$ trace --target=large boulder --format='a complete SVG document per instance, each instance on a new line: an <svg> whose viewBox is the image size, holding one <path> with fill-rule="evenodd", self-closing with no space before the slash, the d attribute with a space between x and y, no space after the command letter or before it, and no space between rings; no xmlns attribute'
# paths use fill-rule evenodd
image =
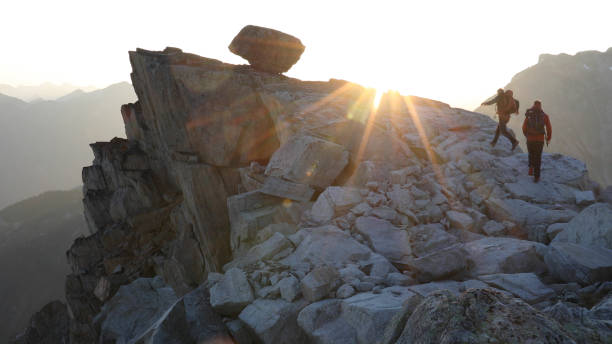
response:
<svg viewBox="0 0 612 344"><path fill-rule="evenodd" d="M310 302L317 301L325 297L338 286L340 281L338 272L334 267L328 266L322 266L316 268L304 277L301 282L301 290L306 300Z"/></svg>
<svg viewBox="0 0 612 344"><path fill-rule="evenodd" d="M456 244L433 252L421 257L414 259L405 260L404 263L415 273L416 277L419 282L426 282L434 280L439 280L457 275L469 269L471 265L470 256L462 244Z"/></svg>
<svg viewBox="0 0 612 344"><path fill-rule="evenodd" d="M324 188L330 185L339 175L348 163L349 157L349 152L342 146L335 143L311 136L305 135L297 135L292 137L285 143L272 155L265 171L266 175L270 176L281 177L294 182Z"/></svg>
<svg viewBox="0 0 612 344"><path fill-rule="evenodd" d="M357 343L361 344L374 343L381 338L388 323L407 304L413 304L420 300L419 296L402 287L392 287L384 289L379 293L367 292L358 294L344 300L332 299L325 300L314 303L303 309L298 316L298 324L305 331L312 342L324 344L345 343Z"/></svg>
<svg viewBox="0 0 612 344"><path fill-rule="evenodd" d="M295 37L276 30L252 25L248 25L243 28L233 40L229 46L231 52L244 58L256 69L262 71L272 73L283 73L289 70L299 59L305 48L299 39Z"/></svg>
<svg viewBox="0 0 612 344"><path fill-rule="evenodd" d="M291 237L296 240L300 239L299 244L293 253L280 262L284 264L293 267L297 267L305 263L315 266L329 265L340 268L350 263L355 263L369 259L373 252L366 246L361 244L350 235L334 226L324 226L322 227L302 229Z"/></svg>
<svg viewBox="0 0 612 344"><path fill-rule="evenodd" d="M527 303L534 304L546 300L554 295L554 290L543 284L535 274L531 273L520 273L516 274L497 274L480 276L479 279L487 283L493 287L505 290L520 298Z"/></svg>
<svg viewBox="0 0 612 344"><path fill-rule="evenodd" d="M344 187L332 186L327 188L324 192L320 194L312 208L312 219L318 223L324 223L329 221L336 216L340 216L343 212L347 212L351 208L361 202L362 198L359 189L350 187Z"/></svg>
<svg viewBox="0 0 612 344"><path fill-rule="evenodd" d="M541 273L546 271L546 266L543 261L541 252L545 249L544 245L538 243L527 241L501 237L491 237L469 242L464 245L474 263L474 268L472 272L474 276L501 273L513 273L530 272Z"/></svg>
<svg viewBox="0 0 612 344"><path fill-rule="evenodd" d="M297 324L297 316L301 309L307 304L302 300L291 303L281 299L271 300L261 299L257 299L240 313L239 318L257 338L259 342L266 344L280 343L284 344L303 343L305 334Z"/></svg>
<svg viewBox="0 0 612 344"><path fill-rule="evenodd" d="M572 210L564 209L560 210L554 209L549 209L518 199L500 199L495 197L491 197L484 202L486 208L489 216L493 219L499 221L511 221L515 223L521 228L523 233L518 234L522 238L527 238L532 241L547 242L546 228L551 224L559 222L568 222L577 214Z"/></svg>
<svg viewBox="0 0 612 344"><path fill-rule="evenodd" d="M552 242L568 242L588 246L597 246L612 249L612 206L605 203L598 203L590 206L584 210L570 221L560 233L559 232Z"/></svg>
<svg viewBox="0 0 612 344"><path fill-rule="evenodd" d="M600 247L589 247L571 243L555 242L548 247L544 258L550 272L556 277L566 282L576 282L586 286L597 282L612 280L612 250Z"/></svg>
<svg viewBox="0 0 612 344"><path fill-rule="evenodd" d="M235 315L239 313L249 304L254 300L254 296L253 291L248 281L245 273L241 270L237 268L230 268L225 274L223 278L210 289L210 301L213 309L221 314L228 315Z"/></svg>
<svg viewBox="0 0 612 344"><path fill-rule="evenodd" d="M612 328L609 323L610 318L606 319L600 318L595 310L595 306L591 311L576 304L568 302L559 301L552 306L545 308L543 311L547 316L559 322L563 329L567 333L574 339L576 343L583 343L606 344L612 342Z"/></svg>
<svg viewBox="0 0 612 344"><path fill-rule="evenodd" d="M123 343L134 342L146 335L155 324L160 321L178 299L171 287L165 285L160 277L153 278L141 278L119 288L118 292L103 306L101 311L93 321L100 327L100 342L116 342Z"/></svg>
<svg viewBox="0 0 612 344"><path fill-rule="evenodd" d="M361 217L356 220L355 226L356 231L365 237L375 252L379 253L392 262L397 262L402 260L403 258L411 256L411 248L408 236L408 232L394 226L387 221L373 217Z"/></svg>
<svg viewBox="0 0 612 344"><path fill-rule="evenodd" d="M182 299L175 303L170 310L161 321L156 323L154 328L150 330L146 336L148 344L157 344L172 343L179 344L198 343L230 340L226 327L221 318L212 308L209 302L209 294L204 284L182 297Z"/></svg>
<svg viewBox="0 0 612 344"><path fill-rule="evenodd" d="M573 339L566 333L556 321L547 318L523 301L502 294L495 291L484 289L474 289L457 296L447 292L437 293L429 296L410 314L412 310L407 309L406 321L390 333L394 334L386 337L384 343L408 344L433 343L537 343L574 343Z"/></svg>

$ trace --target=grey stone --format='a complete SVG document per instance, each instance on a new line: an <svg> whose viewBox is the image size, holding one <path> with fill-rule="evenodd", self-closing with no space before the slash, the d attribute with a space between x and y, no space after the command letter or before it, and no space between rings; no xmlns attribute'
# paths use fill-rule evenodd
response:
<svg viewBox="0 0 612 344"><path fill-rule="evenodd" d="M298 38L279 31L263 27L247 25L238 33L229 46L231 52L248 60L251 66L258 70L271 73L283 73L289 70L299 59L305 48L305 47Z"/></svg>
<svg viewBox="0 0 612 344"><path fill-rule="evenodd" d="M296 299L300 292L300 284L297 278L293 276L289 276L279 281L278 285L280 289L280 293L282 298L288 302L292 302Z"/></svg>
<svg viewBox="0 0 612 344"><path fill-rule="evenodd" d="M356 220L355 227L356 231L363 235L370 244L375 252L379 253L388 259L392 262L402 260L402 258L411 255L411 250L407 232L396 227L387 221L372 217L361 217Z"/></svg>
<svg viewBox="0 0 612 344"><path fill-rule="evenodd" d="M533 241L546 241L546 231L547 226L553 223L570 221L576 214L574 211L565 209L564 210L546 209L522 200L512 199L501 200L495 197L490 197L485 203L488 213L492 219L499 221L511 220L526 231L526 236Z"/></svg>
<svg viewBox="0 0 612 344"><path fill-rule="evenodd" d="M345 284L341 286L340 286L336 292L336 297L341 299L345 299L350 297L354 295L355 293L355 289L349 284Z"/></svg>
<svg viewBox="0 0 612 344"><path fill-rule="evenodd" d="M544 245L534 242L501 237L490 237L466 243L465 247L474 263L473 276L501 273L513 273L528 272L541 273L546 271L546 266L543 261L541 252L545 249Z"/></svg>
<svg viewBox="0 0 612 344"><path fill-rule="evenodd" d="M554 223L556 224L551 224L547 229L546 231L549 241L553 241L557 235L561 232L567 227L567 223Z"/></svg>
<svg viewBox="0 0 612 344"><path fill-rule="evenodd" d="M474 221L469 215L456 211L452 210L447 212L446 211L446 216L450 222L451 226L464 230L471 231L474 225Z"/></svg>
<svg viewBox="0 0 612 344"><path fill-rule="evenodd" d="M159 321L178 299L172 289L164 284L160 277L154 278L140 278L127 285L121 286L116 294L103 306L101 311L93 321L100 327L100 341L135 342L146 334L154 324Z"/></svg>
<svg viewBox="0 0 612 344"><path fill-rule="evenodd" d="M376 286L375 283L366 281L357 281L354 286L357 291L360 292L366 292L370 291Z"/></svg>
<svg viewBox="0 0 612 344"><path fill-rule="evenodd" d="M553 242L566 242L575 243L581 245L602 247L612 249L612 206L608 204L600 203L592 205L585 209L568 223L563 231L556 236Z"/></svg>
<svg viewBox="0 0 612 344"><path fill-rule="evenodd" d="M255 342L245 324L240 320L232 320L225 324L233 339L237 344L254 344Z"/></svg>
<svg viewBox="0 0 612 344"><path fill-rule="evenodd" d="M384 206L380 207L378 207L374 209L370 212L370 215L390 222L395 223L397 218L398 218L398 213L394 210L388 207Z"/></svg>
<svg viewBox="0 0 612 344"><path fill-rule="evenodd" d="M341 310L341 301L336 299L330 299L317 302L305 307L300 313L298 317L298 323L302 329L306 332L309 338L309 342L323 344L331 344L335 343L348 344L352 344L357 342L356 331L342 319L339 318Z"/></svg>
<svg viewBox="0 0 612 344"><path fill-rule="evenodd" d="M596 202L595 197L592 191L590 190L586 190L588 191L577 191L575 192L575 196L576 204L582 206L590 205Z"/></svg>
<svg viewBox="0 0 612 344"><path fill-rule="evenodd" d="M506 234L506 228L503 224L493 220L491 220L487 222L483 228L483 230L487 236L502 236Z"/></svg>
<svg viewBox="0 0 612 344"><path fill-rule="evenodd" d="M249 304L254 300L253 292L251 287L244 272L237 268L230 268L225 274L222 280L221 280L210 289L210 301L214 310L222 314L231 316L239 313Z"/></svg>
<svg viewBox="0 0 612 344"><path fill-rule="evenodd" d="M317 301L325 297L339 285L339 276L338 272L334 267L328 266L322 266L314 269L301 280L301 290L304 298L310 302Z"/></svg>
<svg viewBox="0 0 612 344"><path fill-rule="evenodd" d="M305 335L301 328L297 325L297 318L298 314L305 305L303 301L298 301L291 303L281 299L275 300L266 300L258 299L248 306L240 313L239 318L249 329L255 336L258 342L269 344L276 343L282 343L286 344L303 342Z"/></svg>
<svg viewBox="0 0 612 344"><path fill-rule="evenodd" d="M341 318L347 323L355 329L357 336L357 343L363 344L370 343L374 343L382 337L386 326L396 313L400 312L404 304L408 302L413 298L418 297L413 293L405 289L401 293L383 292L379 294L375 294L370 292L358 294L342 301L342 311Z"/></svg>
<svg viewBox="0 0 612 344"><path fill-rule="evenodd" d="M605 320L612 320L612 293L610 293L605 297L590 310L591 315L596 319Z"/></svg>
<svg viewBox="0 0 612 344"><path fill-rule="evenodd" d="M223 266L223 270L227 271L232 268L242 268L259 262L263 260L269 259L288 249L292 251L293 245L284 235L279 232L275 232L268 240L251 248L243 255L238 257L229 263Z"/></svg>
<svg viewBox="0 0 612 344"><path fill-rule="evenodd" d="M264 184L260 190L262 193L286 199L304 202L309 201L316 190L305 184L300 184L285 180L281 178L269 176L265 180Z"/></svg>
<svg viewBox="0 0 612 344"><path fill-rule="evenodd" d="M407 260L404 263L412 269L415 273L417 280L421 282L426 282L443 279L463 272L470 268L469 254L462 244L458 244L435 251L419 258Z"/></svg>
<svg viewBox="0 0 612 344"><path fill-rule="evenodd" d="M600 247L587 247L571 243L557 242L552 242L548 248L544 257L547 266L550 272L558 278L566 282L576 282L586 286L600 281L608 281L612 279L612 250Z"/></svg>
<svg viewBox="0 0 612 344"><path fill-rule="evenodd" d="M516 274L499 274L479 276L478 278L482 281L496 288L505 290L520 298L530 304L536 304L552 297L556 293L552 289L543 284L535 274L531 273L520 273Z"/></svg>
<svg viewBox="0 0 612 344"><path fill-rule="evenodd" d="M387 277L385 281L386 284L390 286L407 286L412 285L416 283L415 280L404 274L395 272L387 275Z"/></svg>
<svg viewBox="0 0 612 344"><path fill-rule="evenodd" d="M395 330L400 333L393 342L397 344L420 343L483 343L488 342L511 343L574 343L573 339L569 337L557 322L543 316L527 304L518 300L514 301L511 296L507 296L492 290L482 289L475 289L459 295L446 292L433 294L427 297L410 313L401 331Z"/></svg>
<svg viewBox="0 0 612 344"><path fill-rule="evenodd" d="M184 344L205 342L213 340L230 340L227 330L220 316L214 312L209 302L208 290L202 285L185 296L172 306L171 310L165 314L162 320L158 320L152 329L144 336L146 343L156 344L171 343L180 343Z"/></svg>
<svg viewBox="0 0 612 344"><path fill-rule="evenodd" d="M359 189L350 187L341 187L333 186L327 188L324 192L320 194L317 200L312 207L312 217L314 221L321 224L330 221L333 217L341 215L346 212L352 207L362 201Z"/></svg>
<svg viewBox="0 0 612 344"><path fill-rule="evenodd" d="M293 136L289 141L284 144L272 155L266 169L266 175L280 177L297 183L306 184L317 187L324 188L330 185L336 178L348 163L348 151L343 147L335 143L310 136Z"/></svg>
<svg viewBox="0 0 612 344"><path fill-rule="evenodd" d="M350 265L346 267L339 270L339 273L341 278L345 283L349 283L356 280L358 281L363 279L366 276L364 272L359 269L356 265Z"/></svg>
<svg viewBox="0 0 612 344"><path fill-rule="evenodd" d="M409 290L420 295L424 297L431 295L431 294L442 290L446 290L456 295L458 295L464 292L469 289L476 288L490 288L487 284L481 281L477 280L469 280L464 282L452 281L445 281L433 282L422 284L414 285L409 287Z"/></svg>
<svg viewBox="0 0 612 344"><path fill-rule="evenodd" d="M315 228L303 229L295 234L303 235L303 239L293 253L279 262L292 267L298 266L304 262L308 262L314 266L332 265L339 269L348 263L356 263L360 261L369 259L372 253L369 248L359 243L348 234L333 226L325 226Z"/></svg>
<svg viewBox="0 0 612 344"><path fill-rule="evenodd" d="M459 242L457 238L451 234L447 233L440 224L430 224L426 225L422 225L412 228L408 231L409 235L409 239L413 255L417 257L421 257L433 252L453 245Z"/></svg>

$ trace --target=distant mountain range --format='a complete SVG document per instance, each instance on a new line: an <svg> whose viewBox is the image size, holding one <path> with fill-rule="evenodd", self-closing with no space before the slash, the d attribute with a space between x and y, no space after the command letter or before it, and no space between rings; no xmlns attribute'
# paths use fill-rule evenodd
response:
<svg viewBox="0 0 612 344"><path fill-rule="evenodd" d="M24 328L31 314L51 300L64 298L64 278L70 271L64 254L76 237L86 234L86 225L83 215L82 194L80 187L69 191L51 191L25 200L0 210L0 296L0 342L7 342L8 338Z"/></svg>
<svg viewBox="0 0 612 344"><path fill-rule="evenodd" d="M541 100L545 111L550 117L553 128L553 138L550 146L544 150L570 155L586 162L591 178L604 185L612 185L612 47L605 52L591 51L581 52L573 56L565 54L556 55L542 54L537 64L515 75L505 89L512 89L521 106L519 118L513 116L509 125L515 132L525 149L521 127L525 110L537 99ZM475 111L494 115L494 106L478 107Z"/></svg>
<svg viewBox="0 0 612 344"><path fill-rule="evenodd" d="M44 101L26 102L0 93L0 208L48 190L68 189L80 184L82 167L90 164L93 158L88 144L117 136L123 137L125 133L119 109L122 104L135 101L136 96L131 85L124 82L112 85L106 88L90 92L74 90L53 101Z"/></svg>
<svg viewBox="0 0 612 344"><path fill-rule="evenodd" d="M96 90L96 87L90 86L78 86L66 83L62 84L44 83L43 84L31 86L13 86L6 84L0 84L0 93L12 97L20 99L27 102L45 100L53 100L75 91L80 90L83 92L90 92Z"/></svg>

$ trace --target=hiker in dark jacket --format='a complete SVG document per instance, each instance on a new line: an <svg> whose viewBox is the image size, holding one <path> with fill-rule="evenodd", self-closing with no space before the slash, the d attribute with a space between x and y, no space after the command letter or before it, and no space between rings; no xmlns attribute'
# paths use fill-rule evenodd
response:
<svg viewBox="0 0 612 344"><path fill-rule="evenodd" d="M552 136L552 129L549 117L542 109L541 101L536 100L532 108L528 109L525 114L525 119L522 128L524 134L527 139L527 146L529 158L529 176L533 175L535 183L539 182L540 176L541 161L544 142L548 145Z"/></svg>
<svg viewBox="0 0 612 344"><path fill-rule="evenodd" d="M500 133L509 139L512 144L512 150L514 150L518 144L518 140L509 133L506 126L510 119L510 115L513 113L518 113L518 101L514 100L512 91L508 90L498 89L496 97L488 101L482 103L481 105L489 105L496 104L496 111L499 120L494 139L490 142L491 146L495 146L499 137Z"/></svg>

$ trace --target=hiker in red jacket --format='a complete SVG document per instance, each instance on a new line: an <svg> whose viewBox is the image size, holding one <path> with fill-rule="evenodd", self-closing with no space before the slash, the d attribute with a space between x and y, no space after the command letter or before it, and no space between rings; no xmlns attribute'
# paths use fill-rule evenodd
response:
<svg viewBox="0 0 612 344"><path fill-rule="evenodd" d="M498 115L498 124L494 138L490 144L491 146L495 146L500 134L500 133L509 139L512 144L512 150L514 150L518 144L518 140L509 133L506 126L510 119L510 115L513 113L518 113L519 102L513 98L513 91L509 90L498 89L496 97L488 101L482 103L481 105L489 105L496 104L496 112Z"/></svg>
<svg viewBox="0 0 612 344"><path fill-rule="evenodd" d="M541 101L536 100L531 108L526 111L525 118L522 128L524 134L527 139L527 146L529 158L529 176L533 175L535 183L539 182L542 153L545 140L548 146L552 136L552 129L549 117L542 109Z"/></svg>

